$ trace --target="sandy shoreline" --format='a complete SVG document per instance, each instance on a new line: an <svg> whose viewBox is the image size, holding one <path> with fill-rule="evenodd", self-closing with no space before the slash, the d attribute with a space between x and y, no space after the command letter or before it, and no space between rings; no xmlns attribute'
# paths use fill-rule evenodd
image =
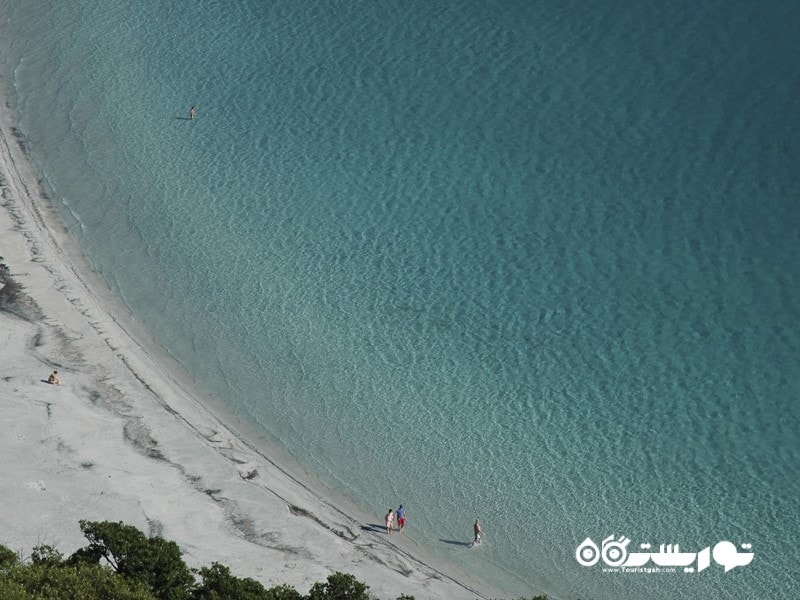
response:
<svg viewBox="0 0 800 600"><path fill-rule="evenodd" d="M27 556L33 546L48 543L66 554L85 544L77 523L81 519L122 521L179 543L191 568L219 562L230 566L235 575L253 577L267 586L288 582L302 592L336 570L352 573L381 598L394 598L405 592L420 598L454 598L497 597L502 594L426 553L409 535L388 537L378 526L383 513L364 515L312 487L313 481L238 434L199 402L187 376L138 342L122 306L88 269L60 222L54 219L26 158L24 146L3 111L0 134L0 257L25 294L16 312L0 311L0 341L3 359L0 375L0 412L6 427L0 446L4 461L0 501L5 508L0 525L0 543ZM48 385L45 381L52 369L58 369L62 385Z"/></svg>

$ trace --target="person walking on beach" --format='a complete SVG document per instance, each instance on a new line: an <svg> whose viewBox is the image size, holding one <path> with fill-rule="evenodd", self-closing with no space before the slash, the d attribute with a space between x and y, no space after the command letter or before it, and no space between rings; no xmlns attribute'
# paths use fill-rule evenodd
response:
<svg viewBox="0 0 800 600"><path fill-rule="evenodd" d="M57 374L57 370L54 370L50 375L48 378L48 383L50 384L57 385L61 384Z"/></svg>
<svg viewBox="0 0 800 600"><path fill-rule="evenodd" d="M484 535L483 531L478 519L477 518L473 527L474 533L474 540L472 545L480 544L482 539Z"/></svg>
<svg viewBox="0 0 800 600"><path fill-rule="evenodd" d="M387 530L387 535L391 535L393 527L395 515L392 509L389 510L385 517L385 521Z"/></svg>
<svg viewBox="0 0 800 600"><path fill-rule="evenodd" d="M397 510L396 513L398 529L401 533L406 523L405 510L402 503Z"/></svg>
<svg viewBox="0 0 800 600"><path fill-rule="evenodd" d="M195 106L191 106L189 110L189 115L191 120L194 120L196 115L196 110Z"/></svg>

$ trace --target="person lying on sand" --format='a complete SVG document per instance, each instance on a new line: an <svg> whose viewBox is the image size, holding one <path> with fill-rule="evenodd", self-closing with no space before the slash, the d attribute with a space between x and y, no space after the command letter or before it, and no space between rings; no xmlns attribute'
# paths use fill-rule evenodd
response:
<svg viewBox="0 0 800 600"><path fill-rule="evenodd" d="M54 370L50 375L48 378L48 383L56 385L60 385L60 381L57 375L57 370Z"/></svg>

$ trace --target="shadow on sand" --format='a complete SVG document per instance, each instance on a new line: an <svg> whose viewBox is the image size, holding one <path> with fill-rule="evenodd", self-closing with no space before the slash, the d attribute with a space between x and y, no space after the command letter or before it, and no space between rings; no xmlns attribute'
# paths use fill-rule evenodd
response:
<svg viewBox="0 0 800 600"><path fill-rule="evenodd" d="M376 524L372 524L365 524L360 527L364 531L379 533L386 533L386 525Z"/></svg>

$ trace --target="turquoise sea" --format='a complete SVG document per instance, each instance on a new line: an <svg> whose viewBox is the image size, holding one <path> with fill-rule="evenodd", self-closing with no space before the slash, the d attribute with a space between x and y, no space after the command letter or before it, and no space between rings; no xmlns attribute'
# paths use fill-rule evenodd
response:
<svg viewBox="0 0 800 600"><path fill-rule="evenodd" d="M409 508L409 536L514 596L544 592L561 599L797 598L800 592L800 235L800 4L793 0L687 2L424 1L196 0L192 2L148 0L0 0L0 88L56 208L92 265L144 326L219 401L376 519L401 502ZM613 572L576 561L576 549L588 536L598 545L610 535L630 538L628 552L673 543L690 554L729 540L753 560L726 572L715 559L701 572ZM488 534L481 549L466 549L477 516Z"/></svg>

